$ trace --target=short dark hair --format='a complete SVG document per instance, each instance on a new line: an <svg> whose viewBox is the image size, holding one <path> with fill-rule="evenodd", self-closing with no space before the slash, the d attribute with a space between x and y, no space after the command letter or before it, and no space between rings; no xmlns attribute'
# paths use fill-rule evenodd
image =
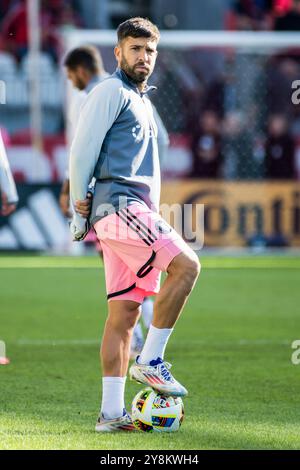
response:
<svg viewBox="0 0 300 470"><path fill-rule="evenodd" d="M151 21L146 18L139 17L135 17L127 20L120 24L117 29L118 42L120 43L122 40L128 37L138 38L141 37L148 38L157 42L159 41L160 35L159 31L156 25L154 25Z"/></svg>
<svg viewBox="0 0 300 470"><path fill-rule="evenodd" d="M69 52L66 56L64 60L64 66L65 66L72 70L76 69L78 66L82 66L93 74L100 74L103 69L103 64L102 60L101 55L97 48L93 46L88 45L82 46L74 49Z"/></svg>

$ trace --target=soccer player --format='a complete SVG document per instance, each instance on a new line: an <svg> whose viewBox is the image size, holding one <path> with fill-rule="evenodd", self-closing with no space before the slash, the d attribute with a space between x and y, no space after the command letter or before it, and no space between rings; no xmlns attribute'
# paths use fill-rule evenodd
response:
<svg viewBox="0 0 300 470"><path fill-rule="evenodd" d="M114 51L118 66L114 74L93 89L83 105L70 154L70 191L73 214L71 229L74 240L82 240L88 231L90 220L95 229L103 249L108 303L108 316L105 326L101 348L102 369L103 373L102 404L96 427L97 432L135 430L132 421L124 406L124 393L132 332L140 314L140 306L147 295L155 295L154 316L142 351L129 371L131 378L168 395L185 396L188 390L171 375L170 365L164 361L165 348L174 326L199 275L200 267L198 258L177 232L159 216L160 180L160 170L157 145L157 129L153 114L152 106L147 94L153 88L146 85L155 65L160 31L149 20L142 18L131 18L118 26L118 42ZM83 217L88 185L93 176L97 179L90 219ZM160 271L167 271L167 277L160 289Z"/></svg>
<svg viewBox="0 0 300 470"><path fill-rule="evenodd" d="M105 70L100 52L94 46L86 45L71 50L66 56L64 60L64 65L67 76L78 93L73 97L67 117L69 125L68 140L70 144L73 139L78 121L81 107L88 93L98 84L110 75ZM155 118L158 129L158 141L159 153L161 160L164 158L169 143L168 134L157 112L155 110ZM141 351L144 341L142 326L139 322L134 329L131 345L131 350L130 357L135 358L137 354ZM60 200L60 206L63 213L66 217L70 217L69 184L69 177L67 173L61 189ZM152 320L153 312L153 303L150 298L146 298L143 303L142 308L142 314L144 325L148 331ZM101 247L93 230L90 230L86 239L90 242L95 242L98 251L101 253Z"/></svg>
<svg viewBox="0 0 300 470"><path fill-rule="evenodd" d="M18 201L18 196L15 184L8 161L4 144L0 130L0 189L1 201L0 216L8 216L15 211ZM0 340L0 365L7 365L11 362L5 355L5 343Z"/></svg>
<svg viewBox="0 0 300 470"><path fill-rule="evenodd" d="M1 204L1 208L0 215L5 216L9 215L15 211L18 200L18 196L15 184L10 168L5 149L1 133L0 131L0 182Z"/></svg>

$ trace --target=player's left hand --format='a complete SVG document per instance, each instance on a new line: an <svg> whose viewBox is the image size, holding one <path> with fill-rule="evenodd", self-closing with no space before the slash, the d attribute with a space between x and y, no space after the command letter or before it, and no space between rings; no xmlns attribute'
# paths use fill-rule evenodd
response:
<svg viewBox="0 0 300 470"><path fill-rule="evenodd" d="M75 203L75 208L76 212L82 216L82 217L87 218L89 217L91 211L92 201L92 194L88 193L86 198L85 200L77 201Z"/></svg>

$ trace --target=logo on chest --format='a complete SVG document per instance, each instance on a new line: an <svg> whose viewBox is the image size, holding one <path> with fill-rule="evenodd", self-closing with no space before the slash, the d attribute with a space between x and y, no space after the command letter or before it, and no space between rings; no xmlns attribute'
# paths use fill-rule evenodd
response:
<svg viewBox="0 0 300 470"><path fill-rule="evenodd" d="M139 124L138 124L132 128L131 132L134 139L137 143L141 142L146 137L150 139L150 138L154 137L154 131L150 128L146 129L142 126Z"/></svg>
<svg viewBox="0 0 300 470"><path fill-rule="evenodd" d="M139 124L132 128L132 136L134 137L135 141L139 142L143 139L144 135L144 128Z"/></svg>

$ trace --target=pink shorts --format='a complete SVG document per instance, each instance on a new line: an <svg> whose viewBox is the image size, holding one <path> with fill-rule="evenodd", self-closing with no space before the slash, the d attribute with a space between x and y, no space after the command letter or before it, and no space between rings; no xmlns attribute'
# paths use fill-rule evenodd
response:
<svg viewBox="0 0 300 470"><path fill-rule="evenodd" d="M94 244L95 248L97 251L97 252L101 253L102 249L99 241L97 237L96 233L92 227L84 239L84 242L87 243Z"/></svg>
<svg viewBox="0 0 300 470"><path fill-rule="evenodd" d="M132 300L142 304L145 297L157 294L160 288L160 276L162 271L166 271L172 259L180 253L190 249L178 233L157 214L141 204L136 203L107 216L97 222L94 226L98 238L101 242L104 260L107 296L108 300Z"/></svg>

